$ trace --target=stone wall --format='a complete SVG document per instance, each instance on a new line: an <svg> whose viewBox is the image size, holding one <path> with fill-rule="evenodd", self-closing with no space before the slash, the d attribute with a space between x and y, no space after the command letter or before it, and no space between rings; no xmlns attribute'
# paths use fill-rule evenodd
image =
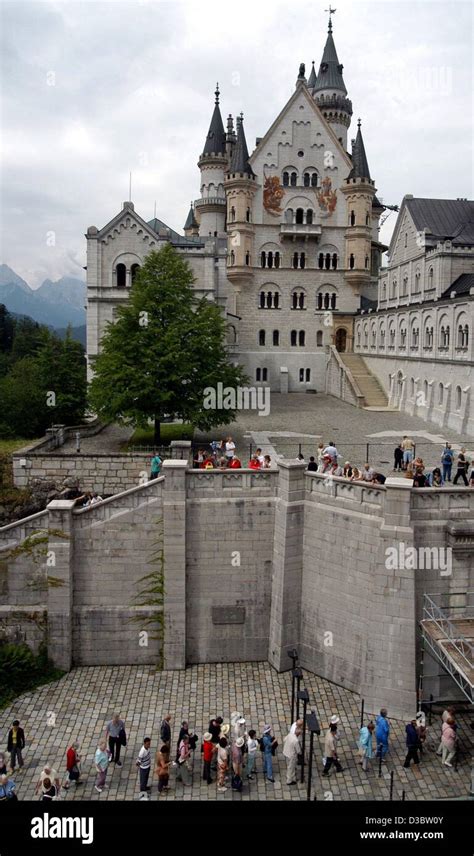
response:
<svg viewBox="0 0 474 856"><path fill-rule="evenodd" d="M329 349L329 356L326 368L326 384L325 389L326 393L332 395L357 407L363 407L365 403L364 397L360 391L355 380L350 371L341 359L335 347L331 346Z"/></svg>
<svg viewBox="0 0 474 856"><path fill-rule="evenodd" d="M42 479L55 482L60 485L67 478L77 479L82 491L93 491L108 495L133 488L142 483L149 477L151 454L142 453L109 455L97 453L92 455L49 453L13 454L13 473L15 487L26 487L35 479Z"/></svg>
<svg viewBox="0 0 474 856"><path fill-rule="evenodd" d="M474 492L461 488L413 490L406 479L389 478L383 488L366 485L306 472L303 463L282 460L277 471L191 471L184 460L168 459L159 479L140 485L86 509L75 509L73 502L54 500L44 512L0 530L0 627L10 639L25 639L36 649L44 636L46 616L49 654L55 663L66 670L75 664L164 664L165 668L182 669L189 663L268 659L279 671L291 667L287 649L297 647L303 667L362 694L370 713L386 704L393 715L412 715L415 705L421 653L419 628L425 593L444 596L447 606L465 609L474 581ZM452 546L452 570L447 574L440 568L387 563L388 550ZM441 670L425 653L423 697L453 697L453 681L438 677ZM152 561L162 549L164 562L163 606L138 597L144 590L143 578L158 567ZM152 618L156 633L147 623Z"/></svg>

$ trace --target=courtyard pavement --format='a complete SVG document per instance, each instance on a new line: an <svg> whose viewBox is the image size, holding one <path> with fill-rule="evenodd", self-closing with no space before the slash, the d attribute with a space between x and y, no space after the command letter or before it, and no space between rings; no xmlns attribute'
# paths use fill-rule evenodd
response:
<svg viewBox="0 0 474 856"><path fill-rule="evenodd" d="M272 392L270 402L270 412L268 416L260 416L256 410L241 411L234 423L207 433L195 432L195 439L208 443L216 437L233 436L243 464L247 463L250 445L261 445L263 452L271 454L273 462L276 455L294 459L298 453L300 444L306 460L316 453L318 444L333 439L343 459L360 466L366 462L366 444L370 443L369 452L370 463L386 474L390 473L393 465L393 452L404 434L410 435L416 443L417 454L421 454L428 467L439 466L442 449L446 441L452 443L455 449L465 446L472 460L474 456L474 439L398 411L372 411L360 409L329 395L298 393L283 395Z"/></svg>
<svg viewBox="0 0 474 856"><path fill-rule="evenodd" d="M191 788L185 788L171 776L169 793L158 798L156 779L151 779L151 800L211 800L221 802L240 800L305 800L307 784L287 787L285 763L281 750L291 719L291 672L279 674L266 663L221 664L190 666L184 671L157 672L150 667L126 666L76 668L58 681L19 697L14 704L0 712L0 746L6 746L7 732L14 718L19 718L26 734L25 768L15 775L19 800L32 800L37 779L45 763L53 766L61 776L65 775L65 751L76 737L81 743L83 786L61 792L65 800L135 800L139 794L136 758L144 736L151 736L153 756L159 744L159 730L162 717L169 712L173 718L173 747L181 720L187 719L201 739L212 716L222 715L227 723L232 712L237 710L245 716L248 728L254 727L260 737L264 723L272 724L279 746L274 766L275 785L264 781L261 757L257 761L258 776L253 782L244 784L243 793L218 793L215 783L209 786L201 779L200 741L195 756ZM445 767L435 753L440 733L440 715L435 714L420 768L402 769L405 755L405 722L392 720L391 750L380 779L375 758L371 770L364 774L359 764L356 747L360 721L360 696L304 671L302 686L308 689L310 700L309 709L314 708L323 730L327 727L329 717L336 712L340 718L340 757L344 772L337 774L333 769L327 779L321 779L323 735L315 740L313 782L317 800L385 800L389 799L390 771L394 771L394 800L401 800L403 790L407 800L468 798L470 783L470 716L459 714L460 756L458 769ZM99 795L94 789L95 776L94 753L105 726L115 711L126 721L128 744L122 756L123 766L109 765L106 790Z"/></svg>

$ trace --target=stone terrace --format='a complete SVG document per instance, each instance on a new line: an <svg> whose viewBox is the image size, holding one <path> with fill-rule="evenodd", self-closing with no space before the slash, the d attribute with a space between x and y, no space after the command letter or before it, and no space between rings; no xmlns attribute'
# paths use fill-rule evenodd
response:
<svg viewBox="0 0 474 856"><path fill-rule="evenodd" d="M0 742L5 746L7 731L13 718L18 717L24 726L27 740L24 771L15 775L19 799L33 800L35 784L43 766L48 763L64 775L66 748L76 736L81 743L84 786L61 793L68 800L132 800L138 798L138 779L135 761L143 736L151 735L153 751L157 748L161 717L168 712L173 716L174 740L181 720L186 717L201 739L211 716L222 713L226 722L233 710L243 711L249 727L254 726L259 735L265 722L271 723L280 746L275 765L275 785L264 783L260 757L257 780L245 784L242 794L218 793L215 785L208 786L202 781L200 754L196 752L191 788L185 788L171 777L171 791L160 800L301 800L306 798L306 784L291 788L286 786L285 762L281 753L282 743L290 722L291 680L289 671L280 675L265 663L195 665L183 671L156 672L149 667L92 667L75 669L59 681L22 696L11 706L0 713ZM302 686L306 686L322 727L326 727L330 716L337 711L341 719L340 757L345 771L339 775L332 771L328 779L321 779L322 738L316 738L313 773L317 798L321 800L387 800L389 796L390 770L394 769L394 800L400 800L404 789L407 800L468 798L470 778L470 724L468 715L460 715L460 758L458 770L444 767L435 753L440 733L440 716L433 714L433 724L428 733L428 746L419 769L403 770L402 765L405 755L404 722L392 720L392 748L381 779L376 765L366 774L361 770L356 752L360 715L359 696L305 671ZM110 767L107 787L100 796L94 789L95 776L93 755L104 726L114 712L120 712L126 722L128 737L122 768ZM157 800L156 780L152 779L151 800Z"/></svg>

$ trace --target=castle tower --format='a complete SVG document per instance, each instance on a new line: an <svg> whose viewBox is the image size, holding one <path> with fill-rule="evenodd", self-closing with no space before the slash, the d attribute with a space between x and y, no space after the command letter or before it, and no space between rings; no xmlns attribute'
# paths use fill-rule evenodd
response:
<svg viewBox="0 0 474 856"><path fill-rule="evenodd" d="M203 151L197 163L201 173L201 195L195 204L196 216L199 222L199 235L205 238L209 236L216 236L225 232L225 225L226 203L224 187L225 174L228 166L228 159L226 151L227 142L219 105L219 89L217 84L215 94L215 105Z"/></svg>
<svg viewBox="0 0 474 856"><path fill-rule="evenodd" d="M371 178L361 130L361 123L359 118L357 137L352 142L352 159L353 165L348 177L340 188L346 199L347 203L348 225L345 233L346 243L346 281L359 291L361 287L370 285L371 271L371 258L373 219L373 204L376 191L375 184Z"/></svg>
<svg viewBox="0 0 474 856"><path fill-rule="evenodd" d="M236 141L233 147L232 157L225 181L225 188L227 200L227 226L228 236L227 275L229 280L236 282L247 280L253 276L252 267L255 263L254 250L253 200L257 188L256 177L248 162L249 156L243 125L243 115L237 118L237 134Z"/></svg>
<svg viewBox="0 0 474 856"><path fill-rule="evenodd" d="M190 209L185 223L183 229L184 233L186 237L193 237L199 235L199 225L197 222L194 211L194 206L192 200L191 202Z"/></svg>
<svg viewBox="0 0 474 856"><path fill-rule="evenodd" d="M347 149L347 131L350 125L352 113L352 103L347 97L347 92L343 78L343 66L339 62L332 34L332 23L330 18L329 22L327 39L318 73L314 82L310 74L308 85L316 102L344 148Z"/></svg>

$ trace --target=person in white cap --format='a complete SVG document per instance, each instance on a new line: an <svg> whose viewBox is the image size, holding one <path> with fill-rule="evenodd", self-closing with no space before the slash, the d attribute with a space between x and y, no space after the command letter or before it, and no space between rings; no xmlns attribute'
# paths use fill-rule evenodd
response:
<svg viewBox="0 0 474 856"><path fill-rule="evenodd" d="M232 765L235 776L241 777L242 765L242 748L244 745L244 738L239 736L235 741L232 747Z"/></svg>
<svg viewBox="0 0 474 856"><path fill-rule="evenodd" d="M234 724L233 731L234 741L241 737L244 738L246 732L245 728L246 722L245 718L239 717Z"/></svg>
<svg viewBox="0 0 474 856"><path fill-rule="evenodd" d="M342 772L343 769L339 761L337 754L337 724L340 719L336 716L332 716L330 720L330 726L326 734L325 741L325 764L323 772L323 776L328 776L332 765L334 764L337 772Z"/></svg>
<svg viewBox="0 0 474 856"><path fill-rule="evenodd" d="M296 727L295 731L290 731L284 741L283 748L283 754L285 757L287 764L287 774L286 781L287 785L296 785L296 773L298 756L301 752L301 747L299 739L301 732L300 728Z"/></svg>

